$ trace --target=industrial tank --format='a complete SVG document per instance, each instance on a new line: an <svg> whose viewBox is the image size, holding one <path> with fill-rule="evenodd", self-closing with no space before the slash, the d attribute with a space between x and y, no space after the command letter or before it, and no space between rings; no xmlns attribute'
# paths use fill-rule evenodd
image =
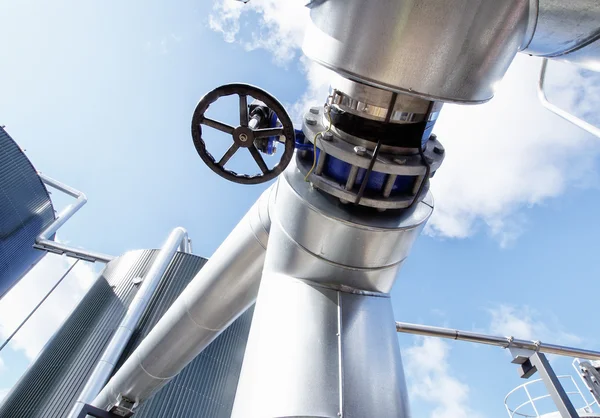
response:
<svg viewBox="0 0 600 418"><path fill-rule="evenodd" d="M53 206L47 191L36 171L21 149L8 134L4 128L0 126L0 299L25 274L42 258L45 252L33 248L36 238L55 218Z"/></svg>
<svg viewBox="0 0 600 418"><path fill-rule="evenodd" d="M138 278L145 277L157 254L158 250L140 250L130 252L111 261L88 293L61 327L51 339L0 407L0 418L59 418L67 416L140 286ZM135 418L199 417L228 418L231 413L252 316L252 308L241 316L172 380L136 411ZM170 263L139 324L118 363L117 369L144 338L206 262L204 258L179 252Z"/></svg>

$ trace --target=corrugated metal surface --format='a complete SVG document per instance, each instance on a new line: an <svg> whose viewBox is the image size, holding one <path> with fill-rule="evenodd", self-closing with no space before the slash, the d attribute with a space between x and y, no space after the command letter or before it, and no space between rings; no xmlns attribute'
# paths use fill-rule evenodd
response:
<svg viewBox="0 0 600 418"><path fill-rule="evenodd" d="M39 250L33 249L35 239L54 219L54 210L48 194L34 168L25 155L4 129L0 127L0 298L34 265L40 260L45 253Z"/></svg>
<svg viewBox="0 0 600 418"><path fill-rule="evenodd" d="M131 282L133 278L145 275L157 250L129 252L110 263L100 279L49 343L35 362L9 395L0 409L0 418L56 418L66 416L118 324L137 289ZM252 314L250 310L244 314L174 379L138 410L135 416L142 418L201 417L229 417L231 411ZM178 253L168 269L121 361L135 348L203 265L206 260L200 257Z"/></svg>

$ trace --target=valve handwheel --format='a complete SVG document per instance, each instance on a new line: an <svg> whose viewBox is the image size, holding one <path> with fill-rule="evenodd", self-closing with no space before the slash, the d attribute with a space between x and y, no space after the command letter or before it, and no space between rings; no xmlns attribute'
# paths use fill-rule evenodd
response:
<svg viewBox="0 0 600 418"><path fill-rule="evenodd" d="M287 167L293 156L295 145L295 135L292 121L282 105L271 95L265 91L254 86L240 83L222 85L206 94L199 102L193 114L191 130L194 144L199 155L208 167L222 177L234 182L244 184L257 184L269 181L279 175ZM222 96L239 95L239 111L240 121L239 126L235 127L204 116L211 104L215 102ZM252 129L249 124L248 96L261 101L274 112L282 125L277 127L257 129ZM202 135L202 124L231 135L234 142L218 162L207 150ZM255 139L267 138L273 136L285 136L285 148L282 156L277 165L270 169L266 164L259 151L254 144ZM239 174L225 168L226 164L230 159L240 148L246 148L253 158L260 169L261 173L256 175Z"/></svg>

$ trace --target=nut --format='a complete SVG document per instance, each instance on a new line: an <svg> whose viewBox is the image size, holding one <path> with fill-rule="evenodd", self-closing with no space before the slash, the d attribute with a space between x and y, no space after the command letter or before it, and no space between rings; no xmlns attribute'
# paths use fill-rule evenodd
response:
<svg viewBox="0 0 600 418"><path fill-rule="evenodd" d="M327 131L323 133L322 136L325 141L331 141L333 140L333 136L332 132Z"/></svg>
<svg viewBox="0 0 600 418"><path fill-rule="evenodd" d="M317 124L317 120L313 117L308 116L305 120L307 125L315 125Z"/></svg>
<svg viewBox="0 0 600 418"><path fill-rule="evenodd" d="M366 155L367 151L365 147L361 146L355 146L354 149L354 151L357 155L362 156Z"/></svg>
<svg viewBox="0 0 600 418"><path fill-rule="evenodd" d="M319 114L320 108L318 107L311 107L310 109L310 113L317 115Z"/></svg>

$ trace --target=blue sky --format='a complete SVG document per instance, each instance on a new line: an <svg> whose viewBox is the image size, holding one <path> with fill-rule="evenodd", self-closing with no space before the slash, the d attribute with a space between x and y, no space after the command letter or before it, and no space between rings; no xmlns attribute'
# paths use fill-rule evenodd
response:
<svg viewBox="0 0 600 418"><path fill-rule="evenodd" d="M229 2L121 2L25 1L0 3L0 51L0 120L39 170L85 192L90 202L58 233L62 241L116 255L132 249L158 247L174 226L185 226L193 239L195 253L209 257L266 186L242 186L225 181L204 166L193 147L190 134L190 117L201 95L221 84L240 80L269 90L294 113L322 91L326 75L302 58L298 46L306 16L298 2L253 1L243 9ZM491 104L475 107L445 107L436 130L448 153L433 185L437 211L426 233L417 242L392 294L397 320L504 334L600 349L594 326L595 304L585 296L598 293L597 237L600 231L596 215L599 202L596 141L541 108L534 96L539 60L519 56ZM408 371L414 417L504 417L503 396L521 382L507 354L500 349L400 336ZM82 267L74 280L65 284L16 341L1 353L0 388L9 389L92 280L92 269ZM49 257L0 306L0 335L6 336L62 271L68 261ZM589 116L594 107L586 98L598 91L596 81L587 74L572 83L572 70L553 66L553 98ZM236 108L219 107L214 115L224 119L235 117ZM558 372L570 374L569 360L554 359ZM68 201L57 197L57 208Z"/></svg>

